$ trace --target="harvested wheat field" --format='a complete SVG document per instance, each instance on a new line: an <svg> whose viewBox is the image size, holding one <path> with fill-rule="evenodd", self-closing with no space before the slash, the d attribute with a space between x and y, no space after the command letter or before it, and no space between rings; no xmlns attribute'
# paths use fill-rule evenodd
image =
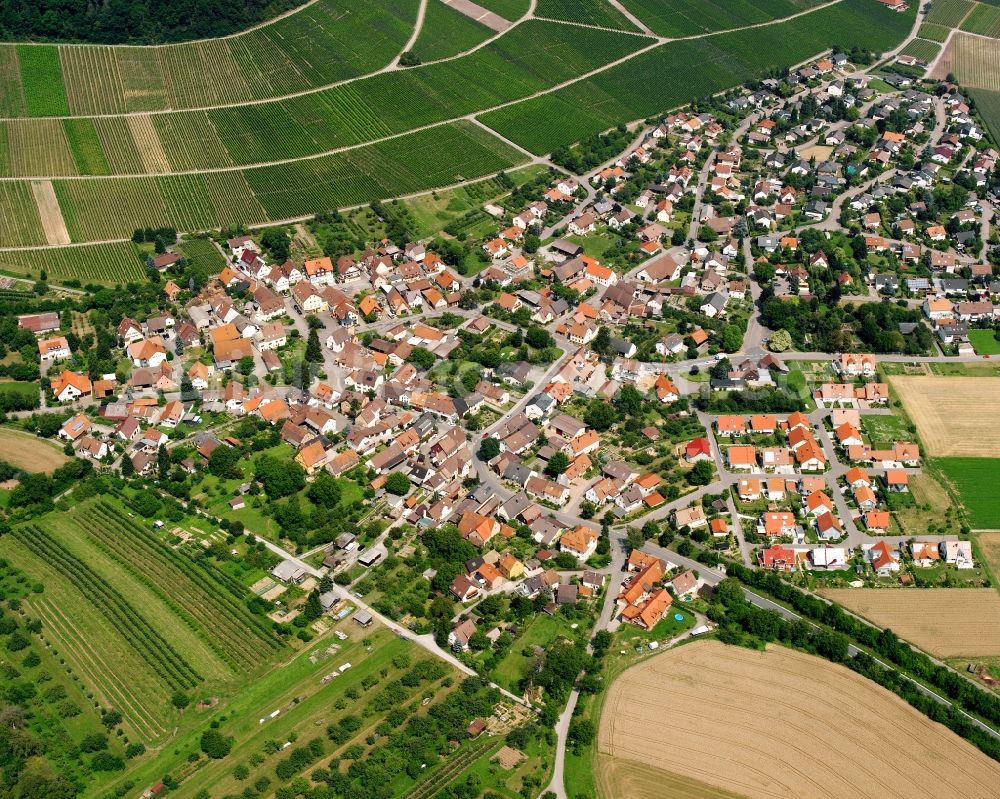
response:
<svg viewBox="0 0 1000 799"><path fill-rule="evenodd" d="M992 423L1000 414L1000 378L985 377L895 376L888 379L901 400L907 413L916 425L928 456L961 456L990 457L1000 454L1000 427Z"/></svg>
<svg viewBox="0 0 1000 799"><path fill-rule="evenodd" d="M741 795L726 791L691 778L669 773L650 766L619 758L599 754L596 759L596 779L600 796L606 799L618 799L623 796L629 799L743 799Z"/></svg>
<svg viewBox="0 0 1000 799"><path fill-rule="evenodd" d="M0 428L0 458L18 468L32 472L51 472L69 460L62 450L54 444L27 433L7 428Z"/></svg>
<svg viewBox="0 0 1000 799"><path fill-rule="evenodd" d="M1000 530L981 531L975 535L975 541L979 548L981 556L986 562L987 566L995 581L1000 575ZM994 582L994 586L1000 589L1000 585Z"/></svg>
<svg viewBox="0 0 1000 799"><path fill-rule="evenodd" d="M1000 595L993 588L889 589L848 589L821 590L821 595L841 604L880 627L892 629L898 636L939 657L978 656L1000 656Z"/></svg>
<svg viewBox="0 0 1000 799"><path fill-rule="evenodd" d="M646 660L623 673L611 686L601 715L598 751L616 759L637 762L751 799L782 797L809 799L852 797L926 799L959 796L969 799L996 797L1000 765L942 726L931 721L895 695L840 665L773 645L761 652L706 641L690 644ZM621 784L609 786L605 799L632 799ZM654 790L639 796L664 796Z"/></svg>

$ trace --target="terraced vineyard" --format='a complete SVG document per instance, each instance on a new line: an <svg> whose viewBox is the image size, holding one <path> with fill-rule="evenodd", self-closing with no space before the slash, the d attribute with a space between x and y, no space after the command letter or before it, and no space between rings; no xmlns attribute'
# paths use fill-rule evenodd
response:
<svg viewBox="0 0 1000 799"><path fill-rule="evenodd" d="M131 240L113 243L75 246L67 248L49 248L45 249L0 251L0 272L35 278L44 270L52 283L58 283L77 278L83 286L89 283L112 285L138 281L145 279L145 259ZM0 193L4 186L9 184L0 184Z"/></svg>
<svg viewBox="0 0 1000 799"><path fill-rule="evenodd" d="M668 43L617 66L552 93L482 115L480 120L507 138L535 153L547 153L627 120L647 117L725 88L801 62L834 42L843 42L844 31L852 29L852 43L881 52L901 40L913 25L911 15L896 13L868 0L847 0L783 23L702 38ZM685 74L685 81L649 81L649 75ZM865 28L858 28L858 19L868 20Z"/></svg>
<svg viewBox="0 0 1000 799"><path fill-rule="evenodd" d="M281 221L482 178L529 160L500 136L538 155L621 123L658 114L694 99L800 62L831 46L887 50L900 42L912 25L915 9L898 15L874 0L838 0L820 7L818 0L626 0L628 9L659 34L692 38L662 43L642 33L608 0L540 0L536 13L554 20L524 18L498 36L438 0L433 0L412 48L425 63L412 68L388 67L405 47L416 19L417 0L319 0L253 31L221 39L155 47L0 45L0 121L0 248L127 239L136 227L172 226L184 231ZM512 21L528 10L527 0L492 0L483 6Z"/></svg>
<svg viewBox="0 0 1000 799"><path fill-rule="evenodd" d="M11 73L12 88L24 91L25 103L7 102L9 114L37 116L103 114L189 108L248 101L311 89L379 69L392 61L404 45L415 23L418 0L319 0L297 12L246 33L218 39L162 46L40 45L0 45L0 73Z"/></svg>

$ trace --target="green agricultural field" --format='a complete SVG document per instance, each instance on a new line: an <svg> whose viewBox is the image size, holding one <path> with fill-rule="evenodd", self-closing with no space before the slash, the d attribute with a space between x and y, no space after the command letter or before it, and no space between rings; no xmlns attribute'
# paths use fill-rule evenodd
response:
<svg viewBox="0 0 1000 799"><path fill-rule="evenodd" d="M939 42L945 42L952 30L945 26L923 22L918 31L918 36L923 39Z"/></svg>
<svg viewBox="0 0 1000 799"><path fill-rule="evenodd" d="M530 0L478 0L477 5L487 9L510 21L515 21L522 17L528 10L530 6Z"/></svg>
<svg viewBox="0 0 1000 799"><path fill-rule="evenodd" d="M37 206L30 185L26 182L0 182L0 241L9 246L28 245L40 245L46 243Z"/></svg>
<svg viewBox="0 0 1000 799"><path fill-rule="evenodd" d="M800 62L834 44L859 46L882 52L900 41L911 27L915 10L900 14L867 0L847 0L786 22L750 30L722 34L701 39L670 42L601 73L544 96L481 115L482 122L534 153L547 153L628 120L643 118L686 104L692 100ZM649 74L685 74L686 81L649 81ZM860 26L859 18L868 21Z"/></svg>
<svg viewBox="0 0 1000 799"><path fill-rule="evenodd" d="M933 464L940 469L966 509L970 526L974 529L1000 529L1000 494L995 490L1000 478L1000 458L940 458L934 460Z"/></svg>
<svg viewBox="0 0 1000 799"><path fill-rule="evenodd" d="M209 238L195 238L183 242L179 248L182 254L193 264L203 269L206 274L214 274L220 272L226 264L226 260L214 243Z"/></svg>
<svg viewBox="0 0 1000 799"><path fill-rule="evenodd" d="M93 120L89 119L69 119L64 122L67 135L78 173L85 175L98 175L109 174L110 170L104 151Z"/></svg>
<svg viewBox="0 0 1000 799"><path fill-rule="evenodd" d="M921 60L929 64L937 56L941 49L939 44L935 42L917 38L908 43L901 53L903 55L909 55Z"/></svg>
<svg viewBox="0 0 1000 799"><path fill-rule="evenodd" d="M982 118L985 125L995 140L1000 139L1000 92L983 89L973 89L969 92L976 99L977 109Z"/></svg>
<svg viewBox="0 0 1000 799"><path fill-rule="evenodd" d="M13 58L6 50L19 54L27 113L32 116L107 114L197 107L284 95L321 86L380 69L392 61L408 39L416 20L417 0L385 0L376 4L358 0L319 0L290 15L253 30L227 38L167 45L134 47L98 45L47 46L0 46L0 76L3 62ZM12 112L21 112L16 93L8 104Z"/></svg>
<svg viewBox="0 0 1000 799"><path fill-rule="evenodd" d="M617 9L606 0L539 0L536 10L536 15L540 17L546 17L630 31L636 31L635 26Z"/></svg>
<svg viewBox="0 0 1000 799"><path fill-rule="evenodd" d="M423 26L411 52L424 62L452 56L470 49L496 33L490 28L476 21L438 0L429 0Z"/></svg>
<svg viewBox="0 0 1000 799"><path fill-rule="evenodd" d="M997 38L1000 37L1000 7L977 3L970 14L965 18L961 25L961 30Z"/></svg>
<svg viewBox="0 0 1000 799"><path fill-rule="evenodd" d="M31 116L48 116L67 115L69 111L60 65L58 48L50 45L18 45L17 50L26 105L27 114Z"/></svg>
<svg viewBox="0 0 1000 799"><path fill-rule="evenodd" d="M0 47L0 116L7 117L24 116L27 112L27 108L23 84L21 78L21 72L17 49L13 47Z"/></svg>
<svg viewBox="0 0 1000 799"><path fill-rule="evenodd" d="M657 34L673 38L700 34L766 22L770 20L789 16L817 4L808 0L797 2L793 0L623 0L623 5Z"/></svg>
<svg viewBox="0 0 1000 799"><path fill-rule="evenodd" d="M57 284L74 279L85 285L90 283L112 285L138 281L145 278L145 260L135 245L129 241L110 244L85 245L76 247L36 250L0 251L0 272L37 278L42 270L46 272L50 281ZM1 193L5 184L0 184Z"/></svg>
<svg viewBox="0 0 1000 799"><path fill-rule="evenodd" d="M931 4L930 11L926 18L929 23L942 25L949 28L957 28L976 4L971 0L935 0Z"/></svg>

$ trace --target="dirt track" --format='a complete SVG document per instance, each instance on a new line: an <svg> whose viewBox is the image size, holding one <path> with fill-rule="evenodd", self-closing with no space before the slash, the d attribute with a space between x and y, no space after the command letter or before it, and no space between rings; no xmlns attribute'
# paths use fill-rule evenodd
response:
<svg viewBox="0 0 1000 799"><path fill-rule="evenodd" d="M598 751L616 758L640 762L754 799L793 797L800 799L840 799L846 797L937 799L944 796L976 799L996 796L1000 765L939 724L935 724L893 694L844 668L814 657L775 646L762 653L705 640L656 656L628 670L611 686L602 714ZM613 787L605 799L625 799L632 796Z"/></svg>

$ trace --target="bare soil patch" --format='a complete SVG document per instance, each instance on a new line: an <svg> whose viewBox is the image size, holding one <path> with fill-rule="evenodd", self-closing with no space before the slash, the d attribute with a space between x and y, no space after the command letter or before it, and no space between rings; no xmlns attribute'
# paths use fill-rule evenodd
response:
<svg viewBox="0 0 1000 799"><path fill-rule="evenodd" d="M1000 765L942 726L931 721L895 695L847 669L812 656L771 645L762 653L704 640L651 658L626 671L610 687L600 726L598 751L613 758L652 767L753 799L792 797L799 799L857 797L915 799L938 799L942 796L994 797ZM606 799L622 799L633 796L620 781L606 787ZM664 796L655 790L645 796Z"/></svg>
<svg viewBox="0 0 1000 799"><path fill-rule="evenodd" d="M65 245L70 243L71 239L56 196L52 182L47 181L32 181L31 186L47 243L51 245Z"/></svg>
<svg viewBox="0 0 1000 799"><path fill-rule="evenodd" d="M993 588L889 589L848 589L821 590L822 595L839 603L881 627L891 628L898 636L939 657L978 656L1000 656L1000 595Z"/></svg>
<svg viewBox="0 0 1000 799"><path fill-rule="evenodd" d="M917 428L927 454L933 457L965 456L978 457L992 457L1000 455L1000 429L993 421L1000 416L1000 378L980 377L909 376L891 376L889 380Z"/></svg>
<svg viewBox="0 0 1000 799"><path fill-rule="evenodd" d="M7 428L0 428L0 458L20 469L31 472L50 472L69 460L62 450L50 442L38 438L31 434Z"/></svg>

